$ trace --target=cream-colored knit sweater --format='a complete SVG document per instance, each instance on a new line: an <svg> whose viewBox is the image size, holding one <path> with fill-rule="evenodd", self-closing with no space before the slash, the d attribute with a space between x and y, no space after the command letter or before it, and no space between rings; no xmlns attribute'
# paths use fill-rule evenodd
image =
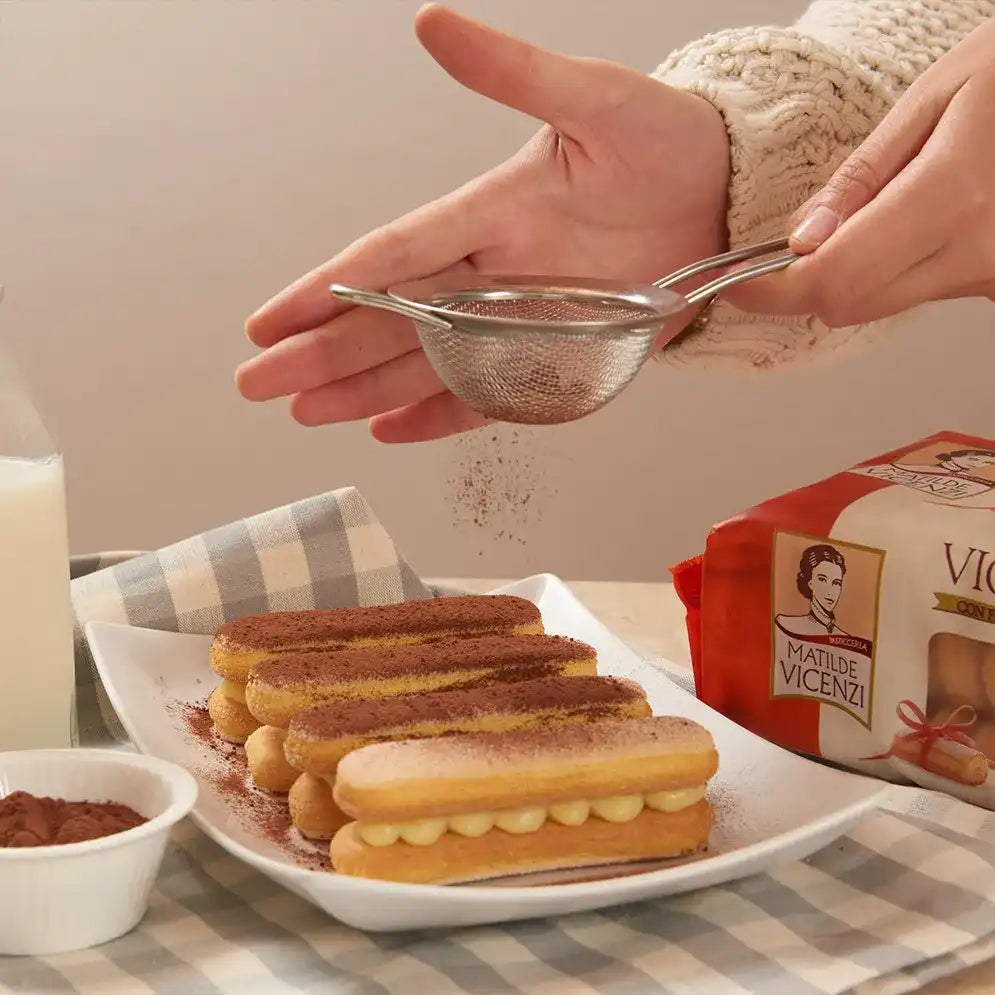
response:
<svg viewBox="0 0 995 995"><path fill-rule="evenodd" d="M865 139L914 79L988 18L995 16L995 0L815 0L792 28L758 27L726 30L704 37L671 54L653 75L664 82L689 89L713 103L725 118L730 140L732 177L729 194L728 229L732 248L784 234L791 214L824 184L841 162ZM747 315L718 300L703 330L685 335L662 353L665 362L765 368L862 342L878 325L831 329L815 318Z"/></svg>

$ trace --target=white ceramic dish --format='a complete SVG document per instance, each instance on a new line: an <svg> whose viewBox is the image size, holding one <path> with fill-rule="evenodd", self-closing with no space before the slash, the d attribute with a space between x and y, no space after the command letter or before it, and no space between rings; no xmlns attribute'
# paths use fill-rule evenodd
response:
<svg viewBox="0 0 995 995"><path fill-rule="evenodd" d="M599 650L600 672L635 678L646 688L655 713L681 714L699 721L711 731L720 755L720 770L709 788L717 819L707 854L654 866L639 872L600 869L595 880L578 880L578 875L554 874L457 887L407 885L365 880L301 868L275 843L241 824L230 802L204 778L192 818L225 849L345 923L370 931L478 924L567 913L685 892L759 872L781 861L804 857L831 842L876 807L887 787L884 783L816 764L758 738L698 701L641 659L594 618L556 577L542 574L499 589L526 597L539 605L547 631L583 639ZM194 769L203 768L205 747L190 736L184 719L166 706L175 701L202 701L218 680L208 665L209 638L145 630L112 623L93 622L86 626L87 637L109 697L138 749Z"/></svg>
<svg viewBox="0 0 995 995"><path fill-rule="evenodd" d="M111 940L131 930L144 917L172 827L192 810L197 794L197 782L185 769L153 757L107 750L58 749L0 752L0 798L20 789L39 796L61 797L71 801L112 801L127 805L150 820L134 828L99 839L53 846L0 849L0 955L45 955L88 947Z"/></svg>

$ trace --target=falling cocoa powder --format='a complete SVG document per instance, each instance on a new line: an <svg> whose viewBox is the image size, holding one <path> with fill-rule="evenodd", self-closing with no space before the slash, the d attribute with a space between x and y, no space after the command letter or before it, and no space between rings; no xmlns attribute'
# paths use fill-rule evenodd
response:
<svg viewBox="0 0 995 995"><path fill-rule="evenodd" d="M322 847L301 837L292 823L286 796L260 790L251 783L244 748L221 738L214 730L205 699L204 703L176 701L166 708L183 719L190 739L204 749L204 762L198 765L195 772L206 781L227 801L232 814L246 830L263 837L276 845L297 864L312 870L327 871L331 869L326 845Z"/></svg>
<svg viewBox="0 0 995 995"><path fill-rule="evenodd" d="M456 524L483 530L498 540L525 545L528 526L542 522L544 501L551 493L545 479L547 459L535 437L526 429L510 425L498 425L463 434L455 439L457 466L455 476L448 481Z"/></svg>

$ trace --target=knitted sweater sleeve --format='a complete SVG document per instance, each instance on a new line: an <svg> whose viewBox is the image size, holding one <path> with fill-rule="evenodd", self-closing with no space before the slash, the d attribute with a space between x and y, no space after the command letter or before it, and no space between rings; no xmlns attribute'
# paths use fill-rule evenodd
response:
<svg viewBox="0 0 995 995"><path fill-rule="evenodd" d="M652 75L668 84L685 88L712 102L725 119L730 142L731 172L727 221L731 248L785 234L789 216L824 184L845 158L867 137L914 79L988 18L995 16L995 0L815 0L791 28L759 27L724 30L691 43L671 54ZM863 343L878 325L830 329L812 316L783 317L745 314L718 300L703 328L677 338L660 356L666 363L765 368Z"/></svg>

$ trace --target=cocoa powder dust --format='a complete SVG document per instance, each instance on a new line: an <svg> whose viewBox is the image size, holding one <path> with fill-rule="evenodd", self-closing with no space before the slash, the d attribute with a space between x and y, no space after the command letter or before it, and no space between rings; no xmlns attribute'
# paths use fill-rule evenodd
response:
<svg viewBox="0 0 995 995"><path fill-rule="evenodd" d="M456 468L448 483L455 526L481 533L488 538L525 546L530 526L541 523L546 500L554 495L546 479L548 457L536 436L523 427L502 424L490 426L460 435L454 439ZM485 555L482 548L477 555Z"/></svg>
<svg viewBox="0 0 995 995"><path fill-rule="evenodd" d="M292 823L286 796L260 790L251 783L244 747L227 742L215 733L206 703L175 701L167 709L173 714L178 714L184 722L189 739L204 750L204 762L194 771L212 786L228 803L233 815L246 830L262 836L276 845L297 864L313 870L331 870L327 844L322 847L300 836Z"/></svg>
<svg viewBox="0 0 995 995"><path fill-rule="evenodd" d="M44 846L78 843L120 833L149 821L130 807L120 803L108 801L74 801L46 796L37 796L25 791L12 792L0 800L0 848L14 848Z"/></svg>

